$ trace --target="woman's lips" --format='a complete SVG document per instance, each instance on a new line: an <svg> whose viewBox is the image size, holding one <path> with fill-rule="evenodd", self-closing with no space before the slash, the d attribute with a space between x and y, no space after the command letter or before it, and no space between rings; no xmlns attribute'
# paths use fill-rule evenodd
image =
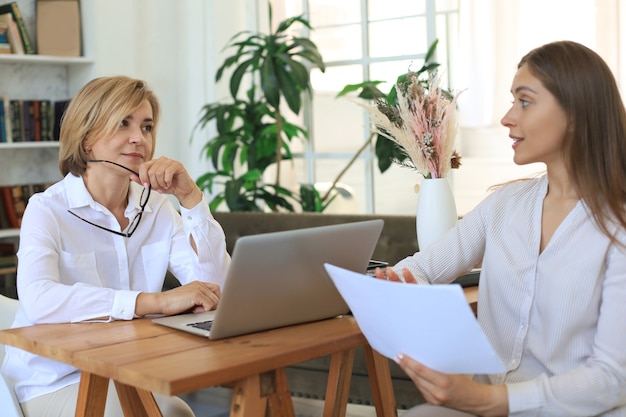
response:
<svg viewBox="0 0 626 417"><path fill-rule="evenodd" d="M512 138L514 142L513 141L512 148L515 149L516 149L523 140L522 138L510 137Z"/></svg>

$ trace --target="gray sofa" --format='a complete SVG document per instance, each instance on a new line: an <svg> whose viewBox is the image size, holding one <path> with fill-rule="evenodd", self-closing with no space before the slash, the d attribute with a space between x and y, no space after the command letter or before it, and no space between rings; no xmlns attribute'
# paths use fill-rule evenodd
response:
<svg viewBox="0 0 626 417"><path fill-rule="evenodd" d="M393 264L418 250L415 234L415 218L411 216L379 215L352 215L304 213L215 212L214 216L224 229L229 253L232 253L235 242L240 236L286 230L351 222L375 219L384 219L384 225L380 238L371 259L386 261ZM324 398L330 360L330 356L305 362L288 368L287 374L291 391L294 396L318 399ZM407 376L393 361L389 361L396 402L399 409L405 409L423 402L421 395ZM349 399L350 403L372 405L372 400L363 351L357 351L354 363ZM172 285L172 278L169 277L165 286Z"/></svg>

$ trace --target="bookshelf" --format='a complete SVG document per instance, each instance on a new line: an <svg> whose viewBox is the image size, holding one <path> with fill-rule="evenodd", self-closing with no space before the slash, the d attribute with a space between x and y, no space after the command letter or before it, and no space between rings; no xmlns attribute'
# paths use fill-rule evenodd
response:
<svg viewBox="0 0 626 417"><path fill-rule="evenodd" d="M0 59L0 71L3 75L0 79L0 95L14 99L46 99L54 101L67 99L71 97L79 87L89 80L93 59L82 57L69 58L33 55L2 55ZM21 184L54 182L62 178L57 166L59 142L43 142L24 142L0 143L0 164L3 168L0 172L0 186L8 186ZM10 229L13 236L19 235L19 229ZM5 238L6 231L2 232L0 238Z"/></svg>
<svg viewBox="0 0 626 417"><path fill-rule="evenodd" d="M0 54L0 64L5 63L43 64L67 66L68 65L82 66L83 65L87 66L94 63L93 59L84 57L60 57L40 55L26 55L4 54Z"/></svg>
<svg viewBox="0 0 626 417"><path fill-rule="evenodd" d="M26 100L30 99L58 101L68 99L93 76L95 60L93 53L93 32L94 6L92 0L81 0L80 4L82 35L82 57L64 57L37 55L22 55L6 54L0 55L0 95L12 99ZM36 183L49 183L62 179L58 167L58 142L15 142L13 143L0 143L0 186L7 186ZM36 0L16 0L32 41L36 40ZM0 242L18 242L19 229L0 229ZM5 272L0 269L0 282Z"/></svg>

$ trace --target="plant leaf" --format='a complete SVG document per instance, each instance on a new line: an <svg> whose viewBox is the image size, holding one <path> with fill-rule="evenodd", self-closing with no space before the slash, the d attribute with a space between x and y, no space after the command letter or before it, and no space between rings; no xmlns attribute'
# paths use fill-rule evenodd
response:
<svg viewBox="0 0 626 417"><path fill-rule="evenodd" d="M231 96L236 99L240 85L241 81L247 70L251 66L255 60L254 57L245 61L236 68L231 77L230 82L230 88Z"/></svg>
<svg viewBox="0 0 626 417"><path fill-rule="evenodd" d="M309 22L305 19L304 19L303 15L298 15L300 16L291 17L286 19L279 23L279 24L275 33L276 34L278 34L285 31L292 25L297 22L301 23L305 26L310 29L312 29L312 28Z"/></svg>
<svg viewBox="0 0 626 417"><path fill-rule="evenodd" d="M429 63L434 57L438 45L439 39L435 39L431 45L429 47L424 59L425 63Z"/></svg>
<svg viewBox="0 0 626 417"><path fill-rule="evenodd" d="M310 90L310 80L309 73L306 67L301 63L291 58L287 55L280 56L281 57L289 69L293 79L301 90Z"/></svg>
<svg viewBox="0 0 626 417"><path fill-rule="evenodd" d="M275 108L279 108L280 99L279 86L276 74L276 70L272 56L267 56L261 67L261 72L260 76L262 89L266 98L267 102Z"/></svg>
<svg viewBox="0 0 626 417"><path fill-rule="evenodd" d="M296 114L299 114L301 106L301 90L296 82L294 82L293 77L286 71L281 68L277 68L276 74L278 82L279 88L285 98L289 108Z"/></svg>

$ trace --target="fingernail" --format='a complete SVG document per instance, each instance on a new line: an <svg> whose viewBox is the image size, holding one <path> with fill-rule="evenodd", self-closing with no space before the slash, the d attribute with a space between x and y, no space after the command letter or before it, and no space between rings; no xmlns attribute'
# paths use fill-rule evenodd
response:
<svg viewBox="0 0 626 417"><path fill-rule="evenodd" d="M401 364L400 363L404 357L404 355L402 354L398 354L394 359L394 360L397 364Z"/></svg>
<svg viewBox="0 0 626 417"><path fill-rule="evenodd" d="M149 184L146 182L147 183L143 183L144 188L147 188L145 189L149 188Z"/></svg>

